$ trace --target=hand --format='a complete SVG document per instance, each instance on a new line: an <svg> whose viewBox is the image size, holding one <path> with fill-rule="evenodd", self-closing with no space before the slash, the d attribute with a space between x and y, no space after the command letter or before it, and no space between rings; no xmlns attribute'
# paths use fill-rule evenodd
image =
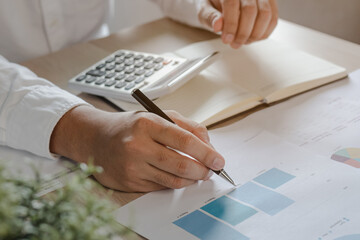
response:
<svg viewBox="0 0 360 240"><path fill-rule="evenodd" d="M104 112L87 106L79 106L69 112L59 121L51 137L51 151L79 162L87 162L90 157L94 158L95 164L103 167L104 172L95 176L99 182L108 187L119 190L135 192L145 192L169 188L181 188L191 184L198 180L207 180L213 173L208 169L221 170L224 166L224 158L211 147L206 128L186 119L174 111L166 112L177 125L171 123L154 114L146 112L135 112L113 113ZM178 150L198 160L198 162L173 150Z"/></svg>
<svg viewBox="0 0 360 240"><path fill-rule="evenodd" d="M226 44L230 44L231 47L236 49L240 47L244 44L248 44L260 40L267 38L273 31L277 24L278 12L276 0L200 0L200 4L198 6L198 16L201 23L210 28L215 32L221 32L222 41Z"/></svg>

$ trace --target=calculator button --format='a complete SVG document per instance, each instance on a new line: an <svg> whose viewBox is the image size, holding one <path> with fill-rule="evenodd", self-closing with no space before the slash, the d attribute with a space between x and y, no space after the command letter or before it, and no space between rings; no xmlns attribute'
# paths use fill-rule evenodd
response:
<svg viewBox="0 0 360 240"><path fill-rule="evenodd" d="M142 76L140 77L138 77L135 81L136 85L137 84L145 80L146 79Z"/></svg>
<svg viewBox="0 0 360 240"><path fill-rule="evenodd" d="M152 56L148 56L143 60L146 61L151 61L155 58Z"/></svg>
<svg viewBox="0 0 360 240"><path fill-rule="evenodd" d="M145 77L149 77L150 76L155 72L151 70L145 73Z"/></svg>
<svg viewBox="0 0 360 240"><path fill-rule="evenodd" d="M133 88L134 86L135 88L135 84L134 83L130 83L126 85L125 90L129 90Z"/></svg>
<svg viewBox="0 0 360 240"><path fill-rule="evenodd" d="M161 64L159 64L153 69L157 71L161 69L162 67L163 69L163 65Z"/></svg>
<svg viewBox="0 0 360 240"><path fill-rule="evenodd" d="M78 81L79 82L85 79L86 77L86 75L82 75L78 77L77 76L76 81Z"/></svg>
<svg viewBox="0 0 360 240"><path fill-rule="evenodd" d="M115 62L115 64L118 64L116 65L121 64L124 62L124 59L120 58L121 59L117 59Z"/></svg>
<svg viewBox="0 0 360 240"><path fill-rule="evenodd" d="M138 68L138 67L142 67L144 64L144 62L137 62L134 66Z"/></svg>
<svg viewBox="0 0 360 240"><path fill-rule="evenodd" d="M127 84L125 82L122 82L118 83L116 86L115 84L115 88L121 88L125 86Z"/></svg>
<svg viewBox="0 0 360 240"><path fill-rule="evenodd" d="M98 79L95 83L96 85L100 85L104 83L105 81L106 83L106 80L102 78L100 79Z"/></svg>
<svg viewBox="0 0 360 240"><path fill-rule="evenodd" d="M86 80L85 82L87 83L91 83L93 82L98 78L94 77L91 77L87 79Z"/></svg>
<svg viewBox="0 0 360 240"><path fill-rule="evenodd" d="M171 59L167 59L163 61L163 65L166 65L172 62L172 60Z"/></svg>
<svg viewBox="0 0 360 240"><path fill-rule="evenodd" d="M135 55L132 53L128 53L130 54L125 55L125 58L131 58Z"/></svg>
<svg viewBox="0 0 360 240"><path fill-rule="evenodd" d="M115 80L109 80L111 81L107 81L105 84L105 86L109 87L113 86L116 82Z"/></svg>
<svg viewBox="0 0 360 240"><path fill-rule="evenodd" d="M116 59L114 58L109 58L111 59L108 59L107 58L106 63L110 63L114 61Z"/></svg>
<svg viewBox="0 0 360 240"><path fill-rule="evenodd" d="M106 72L98 70L91 70L86 73L87 74L93 76L99 77L105 75L106 73Z"/></svg>
<svg viewBox="0 0 360 240"><path fill-rule="evenodd" d="M123 80L121 79L125 78L126 75L124 74L118 74L120 75L116 76L115 80Z"/></svg>
<svg viewBox="0 0 360 240"><path fill-rule="evenodd" d="M115 65L110 65L106 67L106 70L109 71L115 68Z"/></svg>
<svg viewBox="0 0 360 240"><path fill-rule="evenodd" d="M137 78L133 75L128 76L125 80L126 82L130 82L136 79Z"/></svg>
<svg viewBox="0 0 360 240"><path fill-rule="evenodd" d="M124 55L126 53L122 52L118 52L115 56L116 57L120 57Z"/></svg>
<svg viewBox="0 0 360 240"><path fill-rule="evenodd" d="M100 70L100 69L105 67L107 65L104 63L99 65L95 68L99 70Z"/></svg>
<svg viewBox="0 0 360 240"><path fill-rule="evenodd" d="M165 60L163 59L165 58L159 57L155 59L154 62L155 63L159 63Z"/></svg>
<svg viewBox="0 0 360 240"><path fill-rule="evenodd" d="M127 66L130 66L134 64L134 60L130 59L129 59L125 61L125 65Z"/></svg>
<svg viewBox="0 0 360 240"><path fill-rule="evenodd" d="M136 71L135 74L136 75L138 75L139 76L144 74L145 72L145 70L144 69L140 69Z"/></svg>
<svg viewBox="0 0 360 240"><path fill-rule="evenodd" d="M138 60L144 57L142 54L138 54L140 55L137 55L133 58L136 60Z"/></svg>
<svg viewBox="0 0 360 240"><path fill-rule="evenodd" d="M150 69L154 67L156 65L154 63L151 63L147 64L144 68L146 69Z"/></svg>
<svg viewBox="0 0 360 240"><path fill-rule="evenodd" d="M124 70L126 68L124 66L120 66L115 69L116 72L120 72Z"/></svg>
<svg viewBox="0 0 360 240"><path fill-rule="evenodd" d="M128 74L133 73L135 69L133 68L129 68L125 70L125 73Z"/></svg>
<svg viewBox="0 0 360 240"><path fill-rule="evenodd" d="M108 78L111 78L115 76L115 73L113 72L109 73L104 77Z"/></svg>

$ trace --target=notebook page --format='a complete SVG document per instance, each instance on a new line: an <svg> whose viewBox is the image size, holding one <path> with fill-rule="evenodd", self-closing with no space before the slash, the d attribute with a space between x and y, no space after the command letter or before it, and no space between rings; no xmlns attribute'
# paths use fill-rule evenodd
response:
<svg viewBox="0 0 360 240"><path fill-rule="evenodd" d="M232 49L222 44L220 39L196 43L175 52L181 56L189 57L195 49L204 54L214 49L220 50L222 55L221 59L210 66L207 71L217 75L221 75L225 79L231 79L233 84L238 85L247 90L263 98L267 98L269 102L281 99L328 82L339 79L346 76L345 69L329 62L293 48L284 46L276 41L269 39L244 46L237 50ZM310 83L310 81L318 81L318 83Z"/></svg>
<svg viewBox="0 0 360 240"><path fill-rule="evenodd" d="M205 70L196 77L171 94L163 97L154 101L161 109L176 110L184 116L202 124L209 125L215 122L231 116L235 114L249 109L260 104L261 98L241 88L240 86L232 84L231 80L223 78L221 75L211 73ZM117 100L111 99L111 101L127 110L145 110L142 106L137 104L129 103ZM227 109L231 109L231 113L227 113ZM221 116L218 115L222 112Z"/></svg>

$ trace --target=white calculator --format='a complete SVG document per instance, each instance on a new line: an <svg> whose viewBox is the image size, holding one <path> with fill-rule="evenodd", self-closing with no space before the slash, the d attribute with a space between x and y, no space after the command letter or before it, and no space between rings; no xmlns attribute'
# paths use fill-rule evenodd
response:
<svg viewBox="0 0 360 240"><path fill-rule="evenodd" d="M219 53L215 52L207 56L199 58L191 59L140 52L125 50L118 50L77 75L68 82L70 87L80 91L105 97L117 99L130 102L137 102L131 95L132 90L136 88L140 89L152 100L168 94L172 92L184 84L217 59Z"/></svg>

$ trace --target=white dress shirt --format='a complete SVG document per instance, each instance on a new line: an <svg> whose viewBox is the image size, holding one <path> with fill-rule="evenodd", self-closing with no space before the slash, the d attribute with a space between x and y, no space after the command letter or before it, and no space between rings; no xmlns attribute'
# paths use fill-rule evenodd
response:
<svg viewBox="0 0 360 240"><path fill-rule="evenodd" d="M52 158L49 148L50 138L53 130L59 120L66 112L75 107L87 103L75 96L57 87L48 81L37 76L26 68L11 62L19 62L57 51L67 46L78 42L85 41L108 34L106 21L109 17L109 1L103 0L0 0L0 145L5 145L13 148L25 150L41 156ZM174 19L197 27L201 26L197 18L196 9L196 0L151 0L160 6L166 15Z"/></svg>

